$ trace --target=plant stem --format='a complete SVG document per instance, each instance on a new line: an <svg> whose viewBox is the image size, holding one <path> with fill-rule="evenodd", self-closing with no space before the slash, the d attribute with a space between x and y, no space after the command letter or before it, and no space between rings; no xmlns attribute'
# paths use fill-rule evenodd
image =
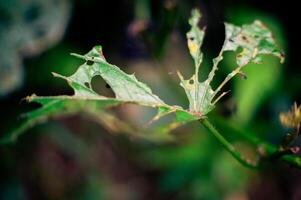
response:
<svg viewBox="0 0 301 200"><path fill-rule="evenodd" d="M236 150L234 146L223 137L217 130L209 121L208 119L202 119L200 121L205 128L213 135L216 137L216 138L224 147L233 157L243 165L249 168L257 168L259 167L259 163L257 162L253 162L248 159L247 159Z"/></svg>
<svg viewBox="0 0 301 200"><path fill-rule="evenodd" d="M262 161L270 161L281 160L286 162L296 167L301 168L301 159L299 156L293 155L287 155L282 153L277 146L268 143L263 141L250 133L250 134L245 133L240 131L239 134L245 139L253 144L259 148L260 147L264 153L265 154L259 154L260 159L256 163L252 162L241 155L230 142L227 141L210 122L208 119L203 119L199 122L212 134L213 134L229 153L242 164L247 167L251 168L256 169L262 166Z"/></svg>

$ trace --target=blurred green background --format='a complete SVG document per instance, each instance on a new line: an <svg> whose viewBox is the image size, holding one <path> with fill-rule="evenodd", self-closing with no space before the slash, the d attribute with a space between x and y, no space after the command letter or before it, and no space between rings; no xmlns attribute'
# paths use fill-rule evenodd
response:
<svg viewBox="0 0 301 200"><path fill-rule="evenodd" d="M68 54L72 52L85 53L97 44L102 44L107 61L115 64L125 71L131 73L135 72L138 78L151 86L152 90L166 102L187 107L188 102L176 76L176 70L181 70L187 78L193 71L193 65L186 46L185 34L189 28L187 21L192 8L198 7L203 12L202 26L208 26L203 49L205 56L200 76L203 80L209 71L214 57L218 54L224 39L224 21L239 25L260 19L271 29L280 46L285 50L287 57L285 64L281 65L276 58L266 57L261 65L250 64L244 69L249 79L243 80L237 77L226 87L232 92L224 98L213 113L209 116L220 132L245 154L252 158L255 149L239 136L241 132L255 135L277 145L287 130L280 126L278 118L279 113L288 110L294 101L300 102L301 92L299 48L301 34L298 24L300 18L297 3L280 1L238 0L185 1L175 0L117 0L113 1L81 0L0 0L0 136L16 124L19 115L36 107L21 100L32 93L46 95L73 94L64 81L52 77L51 71L70 76L82 62ZM219 199L234 200L257 199L301 199L301 170L276 162L261 171L253 171L245 168L227 153L216 140L197 124L190 124L174 131L178 141L172 143L156 144L128 138L121 134L117 135L109 132L103 127L82 116L75 116L66 118L55 119L32 128L14 144L0 147L0 199L90 199L128 200L143 199ZM233 54L228 53L222 63L214 81L215 87L234 67ZM139 123L139 119L148 117L149 113L129 108L123 108L119 113L134 123ZM103 94L111 96L111 92L102 79L92 80L93 89Z"/></svg>

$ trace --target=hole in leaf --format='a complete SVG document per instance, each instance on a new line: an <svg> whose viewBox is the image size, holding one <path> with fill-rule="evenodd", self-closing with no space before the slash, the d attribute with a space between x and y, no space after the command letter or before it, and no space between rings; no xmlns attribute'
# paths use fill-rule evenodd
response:
<svg viewBox="0 0 301 200"><path fill-rule="evenodd" d="M87 82L84 83L86 87L90 88L90 84Z"/></svg>
<svg viewBox="0 0 301 200"><path fill-rule="evenodd" d="M110 85L108 84L106 84L105 87L109 89L111 89Z"/></svg>
<svg viewBox="0 0 301 200"><path fill-rule="evenodd" d="M113 98L115 97L113 90L111 88L104 80L100 75L96 75L98 76L94 76L91 81L91 86L93 90L94 91L100 95Z"/></svg>
<svg viewBox="0 0 301 200"><path fill-rule="evenodd" d="M94 61L88 60L87 60L86 64L90 66L94 64Z"/></svg>

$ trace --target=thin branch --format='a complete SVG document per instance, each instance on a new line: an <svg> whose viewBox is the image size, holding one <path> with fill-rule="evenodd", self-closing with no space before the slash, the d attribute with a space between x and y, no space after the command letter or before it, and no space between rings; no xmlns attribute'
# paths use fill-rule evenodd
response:
<svg viewBox="0 0 301 200"><path fill-rule="evenodd" d="M262 166L262 162L265 161L281 160L287 163L296 167L301 168L301 157L297 156L294 154L284 154L280 148L276 146L266 142L255 136L251 133L247 133L240 131L236 130L238 134L244 138L246 140L254 145L259 149L258 156L261 158L255 163L253 163L244 157L234 148L232 144L227 141L216 129L209 121L208 119L202 119L204 120L200 120L200 121L205 128L219 140L226 149L228 151L233 155L235 159L236 159L245 166L251 168L259 168ZM234 129L236 128L232 127L230 128Z"/></svg>
<svg viewBox="0 0 301 200"><path fill-rule="evenodd" d="M223 137L217 130L209 121L208 119L202 119L200 121L205 128L213 135L216 137L216 138L224 147L233 157L243 165L249 168L255 169L259 168L259 163L257 162L253 162L242 155L241 155L239 151L236 150L234 146Z"/></svg>

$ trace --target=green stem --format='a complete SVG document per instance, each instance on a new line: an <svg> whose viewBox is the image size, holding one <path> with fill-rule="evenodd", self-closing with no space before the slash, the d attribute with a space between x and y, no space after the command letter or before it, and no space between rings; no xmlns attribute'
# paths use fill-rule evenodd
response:
<svg viewBox="0 0 301 200"><path fill-rule="evenodd" d="M285 155L287 154L282 155L282 153L279 149L279 148L274 145L267 143L256 137L252 134L248 134L243 132L238 131L240 135L249 142L262 149L263 153L263 155L259 154L260 160L258 160L255 164L244 157L235 149L233 145L226 140L210 122L208 119L202 119L204 120L200 120L200 121L205 128L212 134L217 138L230 154L242 164L247 167L252 168L258 168L262 165L262 161L271 161L275 160L274 157L275 159L284 161L290 164L299 168L301 168L301 159L299 156L293 155Z"/></svg>
<svg viewBox="0 0 301 200"><path fill-rule="evenodd" d="M202 119L200 121L205 128L214 136L216 137L216 138L224 147L233 157L243 165L249 168L257 168L259 167L259 163L257 162L253 162L247 159L236 150L234 146L225 139L217 130L209 121L208 119Z"/></svg>

